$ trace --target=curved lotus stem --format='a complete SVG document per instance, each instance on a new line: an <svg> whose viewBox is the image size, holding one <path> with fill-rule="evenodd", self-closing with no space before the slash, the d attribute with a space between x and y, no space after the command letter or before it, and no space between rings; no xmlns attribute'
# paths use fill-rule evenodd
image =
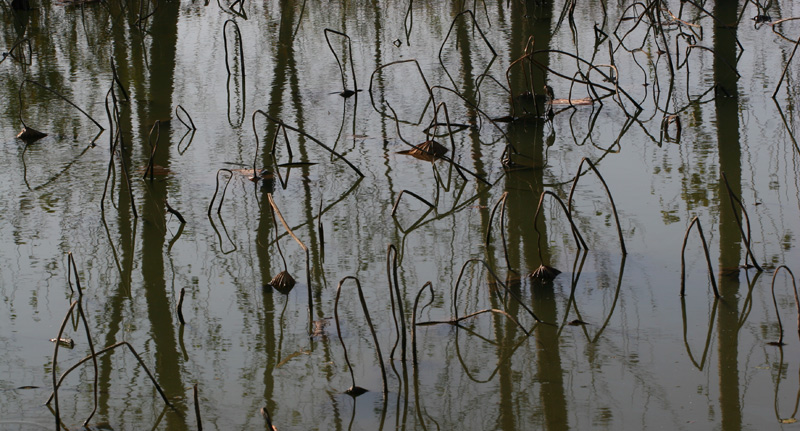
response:
<svg viewBox="0 0 800 431"><path fill-rule="evenodd" d="M771 286L772 297L779 326L780 334L779 341L770 343L769 344L780 346L784 346L783 339L783 328L781 319L775 294L775 283L776 277L780 269L785 269L789 274L791 278L793 286L793 291L798 318L798 335L800 338L800 301L798 298L798 294L797 287L793 273L787 266L781 265L774 270Z"/></svg>
<svg viewBox="0 0 800 431"><path fill-rule="evenodd" d="M434 293L432 284L429 280L421 287L417 294L415 298L412 316L412 334L411 338L412 344L412 351L413 363L415 366L418 362L417 356L416 341L416 328L417 324L416 321L417 311L419 300L426 287L429 289L431 297L431 303L434 298Z"/></svg>
<svg viewBox="0 0 800 431"><path fill-rule="evenodd" d="M402 341L401 348L401 357L404 362L406 358L406 325L402 299L397 273L398 261L398 252L394 244L389 244L387 251L387 271L389 290L392 308L392 313L398 337L390 353L390 359L393 358L394 352L399 342ZM399 314L399 327L397 314ZM397 309L397 313L395 310L395 302Z"/></svg>
<svg viewBox="0 0 800 431"><path fill-rule="evenodd" d="M358 396L367 390L356 386L353 369L348 357L346 347L341 334L338 311L338 306L341 292L341 288L344 282L350 279L355 281L359 298L366 320L371 332L381 370L383 385L383 392L384 398L388 393L388 386L384 363L376 333L373 325L370 316L359 280L356 277L350 276L342 278L337 286L337 291L335 301L334 314L338 337L342 346L344 353L344 357L351 375L352 386L345 392L354 396Z"/></svg>
<svg viewBox="0 0 800 431"><path fill-rule="evenodd" d="M708 267L709 275L715 297L719 299L720 295L717 286L709 253L708 248L699 218L696 215L691 221L689 226L686 231L683 241L683 244L681 254L681 288L680 295L685 297L685 250L689 234L693 225L697 224L697 229L701 239Z"/></svg>
<svg viewBox="0 0 800 431"><path fill-rule="evenodd" d="M615 220L620 243L621 251L623 255L627 254L621 227L615 203L606 182L591 160L585 157L584 157L579 164L578 169L569 194L567 205L569 212L572 213L572 197L581 174L581 169L585 161L592 171L594 171L600 180L606 192L610 202Z"/></svg>

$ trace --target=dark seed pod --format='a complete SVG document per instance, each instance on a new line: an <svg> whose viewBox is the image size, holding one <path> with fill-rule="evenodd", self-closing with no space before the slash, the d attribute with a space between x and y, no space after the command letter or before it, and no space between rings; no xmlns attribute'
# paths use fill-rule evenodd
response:
<svg viewBox="0 0 800 431"><path fill-rule="evenodd" d="M296 283L293 277L286 271L282 271L275 276L269 283L272 287L279 291L280 293L287 294L292 290Z"/></svg>

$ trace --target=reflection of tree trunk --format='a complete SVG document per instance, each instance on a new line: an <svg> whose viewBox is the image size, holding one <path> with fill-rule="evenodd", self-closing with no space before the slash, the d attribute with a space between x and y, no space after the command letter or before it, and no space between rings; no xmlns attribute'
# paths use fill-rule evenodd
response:
<svg viewBox="0 0 800 431"><path fill-rule="evenodd" d="M135 221L132 217L130 197L126 184L122 176L121 166L117 163L116 179L119 189L116 194L118 198L116 219L118 234L110 237L120 239L118 249L122 274L114 292L108 302L105 313L108 324L102 346L109 346L119 341L118 334L122 326L122 320L125 315L124 308L131 293L131 274L134 262L135 234ZM129 43L126 39L126 29L120 24L112 27L113 49L113 58L122 83L137 82L141 83L146 81L141 74L144 69L141 55L132 54L134 43ZM99 379L100 393L99 414L104 417L108 417L108 405L111 383L117 376L114 372L111 353L99 357ZM130 154L131 144L130 139L132 127L130 104L120 102L120 135L125 139L125 147L118 145L118 152L126 151L124 159L128 172L133 171ZM113 14L124 12L112 9ZM122 159L117 155L116 159L120 164ZM117 99L122 96L117 91ZM110 7L115 8L113 2ZM115 243L110 246L116 247Z"/></svg>
<svg viewBox="0 0 800 431"><path fill-rule="evenodd" d="M510 138L520 152L534 165L533 169L510 173L506 180L506 188L509 192L507 205L509 225L509 252L512 265L522 271L534 269L544 262L539 262L537 240L530 234L539 195L543 192L544 154L544 123L531 121L524 123L512 123L508 132ZM543 409L545 429L568 429L567 411L557 329L556 327L539 324L533 337L540 348L536 359L541 405ZM534 36L536 50L549 48L551 38L552 2L541 3L530 1L525 4L518 2L511 2L511 60L522 57L529 36ZM533 311L544 321L554 323L557 318L557 307L552 282L537 286L533 282ZM510 81L515 95L527 90L527 82L522 68L516 65L511 71ZM546 82L546 73L541 69L533 66L530 84L535 91L542 91ZM536 224L545 239L547 235L543 213ZM542 257L549 261L549 249L546 241L542 241ZM549 62L549 56L537 55L536 60L546 66ZM508 411L507 415L513 415L514 411ZM524 256L519 257L520 248ZM523 242L523 232L526 237Z"/></svg>
<svg viewBox="0 0 800 431"><path fill-rule="evenodd" d="M715 102L717 121L717 136L720 166L721 171L725 172L732 189L737 195L741 195L741 155L739 134L737 86L737 78L730 66L736 67L736 57L735 28L722 28L716 25L714 44L714 73L716 84L720 87ZM720 293L723 299L718 318L720 406L722 417L722 429L740 429L742 424L739 388L738 357L738 280L723 276L720 280ZM741 239L735 217L742 217L738 210L733 210L723 182L718 187L720 198L720 266L724 268L736 267L740 263L741 249ZM737 18L737 1L716 1L713 14L724 24L734 24Z"/></svg>
<svg viewBox="0 0 800 431"><path fill-rule="evenodd" d="M293 63L292 37L294 17L294 9L291 1L285 0L280 2L281 17L275 56L276 61L273 71L273 80L269 97L269 105L266 111L272 118L281 118L281 112L283 105L283 98L287 85L290 62ZM257 233L257 253L263 286L271 280L271 264L267 246L270 241L270 233L274 227L269 206L264 195L261 202L265 211L261 211ZM267 166L270 158L271 141L262 139L262 166ZM275 134L276 126L270 123L266 129ZM258 121L267 121L260 117L256 117ZM280 154L286 153L279 149ZM263 189L266 185L260 185Z"/></svg>
<svg viewBox="0 0 800 431"><path fill-rule="evenodd" d="M167 182L162 180L146 181L142 210L143 225L142 234L142 264L143 286L155 349L156 363L155 369L162 387L168 396L184 395L184 386L181 376L173 316L166 284L164 262L164 248L167 230L164 203L167 196ZM169 119L171 111L177 39L177 28L179 1L159 2L159 8L152 18L153 41L150 56L149 92L152 98L146 112L140 112L139 118L145 121L140 127L141 141L145 142L151 125L156 120ZM158 148L154 160L155 164L169 168L171 143L169 129L162 123ZM168 414L166 419L168 429L185 429L187 425L183 414Z"/></svg>
<svg viewBox="0 0 800 431"><path fill-rule="evenodd" d="M284 104L284 95L288 88L297 117L297 127L303 131L303 108L293 47L293 32L296 24L294 19L295 13L294 2L285 0L280 3L281 13L275 66L267 111L270 116L280 119ZM265 341L267 361L263 379L264 387L264 400L271 412L277 405L274 401L274 383L272 372L276 364L278 347L275 342L276 333L271 311L275 310L275 296L264 294L265 317L262 336ZM265 196L262 196L262 206L257 233L257 255L263 286L271 280L271 257L266 246L271 242L270 236L274 229L274 222ZM307 220L313 220L313 207L309 182L304 182L304 214ZM309 229L311 236L307 243L312 253L312 262L319 262L317 239L313 229ZM302 136L292 146L300 155L301 161L309 161ZM262 160L264 166L270 165L271 140L267 139L262 148ZM300 271L305 271L305 268L288 268L297 279ZM277 132L275 124L269 124L267 128L271 135ZM287 152L279 145L278 153L285 156ZM296 250L295 243L291 241L290 250ZM321 299L317 296L314 301L319 304ZM299 135L289 134L289 139ZM282 132L278 139L283 142ZM304 176L309 168L304 167ZM288 224L296 224L290 219ZM294 174L296 179L297 172L295 167ZM283 233L283 227L278 230Z"/></svg>
<svg viewBox="0 0 800 431"><path fill-rule="evenodd" d="M291 1L280 1L281 18L278 34L278 40L275 66L273 70L273 78L267 111L269 115L275 118L279 118L283 104L283 97L288 77L290 58L293 59L292 38L294 19L294 9ZM274 401L274 382L272 374L276 364L277 347L276 342L276 328L274 323L275 313L275 297L274 290L272 295L263 294L264 317L263 332L260 336L265 342L266 363L263 377L264 391L264 401L270 412L274 412L277 405ZM256 251L262 280L261 283L264 287L272 278L271 256L267 246L270 241L270 234L273 230L273 221L266 196L261 196L262 209L260 216L257 232L257 244ZM267 165L270 158L270 141L265 141L263 145L262 165ZM268 130L275 131L275 126L269 125Z"/></svg>

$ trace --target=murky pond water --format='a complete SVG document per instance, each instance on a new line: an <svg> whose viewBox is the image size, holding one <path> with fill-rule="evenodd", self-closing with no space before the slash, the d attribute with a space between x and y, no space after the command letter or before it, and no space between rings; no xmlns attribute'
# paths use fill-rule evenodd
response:
<svg viewBox="0 0 800 431"><path fill-rule="evenodd" d="M32 2L30 11L17 10L24 1L0 1L1 30L0 197L0 429L29 429L90 426L96 429L194 429L247 429L267 428L266 411L278 429L765 429L794 424L800 397L800 340L793 333L798 311L789 271L798 263L800 183L796 104L800 90L800 66L792 59L799 23L800 7L789 0L769 3L706 2L380 2ZM48 134L38 141L15 138L24 125ZM271 281L285 271L296 281L292 289ZM368 391L356 398L346 392L354 386ZM60 376L57 398L45 404Z"/></svg>

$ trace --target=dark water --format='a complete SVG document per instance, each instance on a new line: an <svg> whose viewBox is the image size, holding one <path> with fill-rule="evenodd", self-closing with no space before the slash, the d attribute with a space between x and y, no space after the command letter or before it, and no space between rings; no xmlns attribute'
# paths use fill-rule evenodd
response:
<svg viewBox="0 0 800 431"><path fill-rule="evenodd" d="M53 342L73 300L78 301L63 330L76 346L58 348L57 375L91 353L79 306L96 350L127 341L155 378L173 407L166 406L133 353L124 346L70 371L57 393L62 425L78 429L96 406L88 425L100 429L197 428L193 388L196 384L203 429L262 429L264 406L279 429L771 429L793 423L800 395L796 304L788 271L772 276L781 264L795 269L800 193L795 107L800 69L791 58L799 21L760 23L750 18L768 14L773 22L800 14L790 1L772 2L766 11L755 3L447 2L181 2L103 2L68 4L33 1L31 11L17 11L8 0L0 3L1 82L0 227L0 429L53 429L55 404L43 405L53 388ZM567 201L582 158L592 160L613 195L626 254L603 183L592 171L581 176L572 196L572 218L589 251L580 250L561 204L549 193L537 207L545 190ZM386 247L397 247L397 284L406 326L405 356L393 320ZM445 159L423 160L399 153L425 141L429 124L435 140L448 148ZM695 227L686 243L686 295L681 297L681 251L686 229L697 216L708 244L711 272ZM417 363L412 360L412 308L424 283L432 286L421 294L416 322L446 321L486 311L453 324L416 326ZM358 277L385 364L387 393L355 283ZM343 394L352 384L334 318L335 313L357 385L369 391L356 398ZM286 294L267 284L284 269L298 283ZM544 263L563 272L550 282L528 277ZM14 138L24 124L49 135L33 143ZM552 120L543 101L545 83L553 88ZM198 130L191 132L175 113L180 104ZM270 174L258 183L250 182L254 162ZM67 262L73 252L83 296ZM775 307L782 318L785 347L772 346L781 336ZM183 288L183 326L175 312ZM269 193L297 242L270 205ZM144 175L152 154L154 176ZM738 268L753 261L764 270ZM353 98L337 94L358 88Z"/></svg>

